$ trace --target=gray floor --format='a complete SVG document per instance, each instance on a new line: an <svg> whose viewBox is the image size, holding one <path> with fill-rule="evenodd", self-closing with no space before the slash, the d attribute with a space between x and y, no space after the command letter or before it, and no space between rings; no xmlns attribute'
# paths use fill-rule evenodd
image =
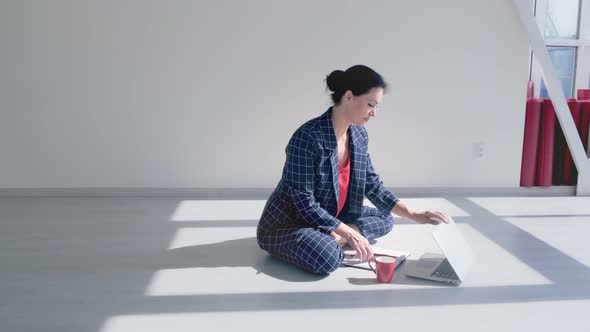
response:
<svg viewBox="0 0 590 332"><path fill-rule="evenodd" d="M343 267L325 278L312 276L270 257L258 249L254 238L256 222L264 200L204 200L176 198L115 197L111 198L0 197L0 331L112 332L119 331L207 331L240 330L275 331L379 329L413 331L440 330L479 331L553 331L588 331L590 327L590 252L587 238L590 233L590 197L455 197L409 198L404 200L414 208L439 208L453 216L479 259L463 285L456 287L405 277L402 264L391 284L377 284L371 271ZM381 247L411 251L416 258L421 252L438 251L428 227L399 220L393 232L375 244Z"/></svg>

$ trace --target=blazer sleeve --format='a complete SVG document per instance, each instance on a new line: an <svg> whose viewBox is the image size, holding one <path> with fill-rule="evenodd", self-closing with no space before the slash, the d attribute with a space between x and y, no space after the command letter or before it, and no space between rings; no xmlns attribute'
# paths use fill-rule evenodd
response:
<svg viewBox="0 0 590 332"><path fill-rule="evenodd" d="M289 193L293 201L296 212L313 228L319 229L325 233L329 233L339 226L341 221L333 216L320 206L314 195L315 167L315 158L319 158L319 146L315 146L314 141L310 134L300 129L292 137L288 144L286 151L287 159L284 179L289 189Z"/></svg>
<svg viewBox="0 0 590 332"><path fill-rule="evenodd" d="M369 153L367 153L367 166L366 171L365 194L368 199L377 209L383 213L390 213L399 200L394 194L383 185L383 183L373 167Z"/></svg>

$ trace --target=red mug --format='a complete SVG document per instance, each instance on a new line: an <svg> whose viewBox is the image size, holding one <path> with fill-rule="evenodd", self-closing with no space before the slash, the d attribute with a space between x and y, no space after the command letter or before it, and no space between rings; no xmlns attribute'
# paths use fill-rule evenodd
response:
<svg viewBox="0 0 590 332"><path fill-rule="evenodd" d="M394 275L395 268L396 264L396 258L391 256L373 256L368 262L370 269L377 275L377 280L381 283L390 283ZM370 264L375 261L375 268Z"/></svg>

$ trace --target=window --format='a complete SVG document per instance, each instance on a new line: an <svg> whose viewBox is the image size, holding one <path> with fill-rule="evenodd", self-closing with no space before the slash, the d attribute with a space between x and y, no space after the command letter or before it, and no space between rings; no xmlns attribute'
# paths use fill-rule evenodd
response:
<svg viewBox="0 0 590 332"><path fill-rule="evenodd" d="M590 88L590 0L536 0L534 6L536 21L543 35L548 52L563 89L566 98L575 97L577 89ZM532 58L530 79L534 82L534 97L548 97L547 90L541 74L541 69L533 56Z"/></svg>
<svg viewBox="0 0 590 332"><path fill-rule="evenodd" d="M577 39L578 33L578 26L579 0L545 0L544 17L544 37L547 39ZM538 3L542 5L542 1Z"/></svg>
<svg viewBox="0 0 590 332"><path fill-rule="evenodd" d="M576 49L575 47L565 47L547 46L548 53L559 79L560 79L565 98L573 96L575 63ZM549 97L543 78L541 82L540 92L539 96L543 98Z"/></svg>

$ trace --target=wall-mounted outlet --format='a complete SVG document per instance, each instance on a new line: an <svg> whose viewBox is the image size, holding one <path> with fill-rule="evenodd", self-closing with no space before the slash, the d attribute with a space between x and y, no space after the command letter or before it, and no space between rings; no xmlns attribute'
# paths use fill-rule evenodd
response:
<svg viewBox="0 0 590 332"><path fill-rule="evenodd" d="M487 153L485 143L483 142L477 142L473 143L473 158L475 159L479 159L484 158L485 154Z"/></svg>

